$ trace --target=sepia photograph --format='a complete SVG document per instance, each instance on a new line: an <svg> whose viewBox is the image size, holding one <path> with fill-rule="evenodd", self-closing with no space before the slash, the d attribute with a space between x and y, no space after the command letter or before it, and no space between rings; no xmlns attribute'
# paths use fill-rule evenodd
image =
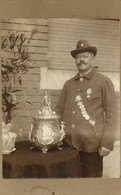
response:
<svg viewBox="0 0 121 195"><path fill-rule="evenodd" d="M9 18L1 20L1 76L2 118L2 179L33 178L42 179L48 178L52 179L61 178L120 178L120 19L100 19L60 18L36 19L28 18Z"/></svg>

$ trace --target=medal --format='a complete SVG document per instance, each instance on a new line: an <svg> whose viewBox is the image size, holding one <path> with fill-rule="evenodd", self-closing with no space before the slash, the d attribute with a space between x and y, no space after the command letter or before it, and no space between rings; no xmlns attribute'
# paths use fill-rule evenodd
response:
<svg viewBox="0 0 121 195"><path fill-rule="evenodd" d="M85 119L86 113L86 112L82 112L82 115Z"/></svg>
<svg viewBox="0 0 121 195"><path fill-rule="evenodd" d="M77 102L81 100L81 96L77 95L75 99L76 103Z"/></svg>
<svg viewBox="0 0 121 195"><path fill-rule="evenodd" d="M89 88L87 90L87 98L90 98L91 93L92 95L92 90L93 89Z"/></svg>
<svg viewBox="0 0 121 195"><path fill-rule="evenodd" d="M82 113L82 115L86 116L87 114L86 110L83 110Z"/></svg>
<svg viewBox="0 0 121 195"><path fill-rule="evenodd" d="M85 108L80 108L82 112L85 112L86 111Z"/></svg>
<svg viewBox="0 0 121 195"><path fill-rule="evenodd" d="M91 119L90 118L89 123L92 124L94 127L95 123L95 120Z"/></svg>
<svg viewBox="0 0 121 195"><path fill-rule="evenodd" d="M87 114L86 113L85 119L88 120L90 119L90 116Z"/></svg>
<svg viewBox="0 0 121 195"><path fill-rule="evenodd" d="M87 98L90 98L90 95L88 93Z"/></svg>
<svg viewBox="0 0 121 195"><path fill-rule="evenodd" d="M82 102L79 102L77 103L79 107L82 107L83 106Z"/></svg>
<svg viewBox="0 0 121 195"><path fill-rule="evenodd" d="M91 94L92 93L92 89L90 88L87 89L87 94Z"/></svg>
<svg viewBox="0 0 121 195"><path fill-rule="evenodd" d="M85 108L83 104L79 105L80 109L84 109Z"/></svg>
<svg viewBox="0 0 121 195"><path fill-rule="evenodd" d="M80 102L79 107L82 107L83 106L82 102Z"/></svg>

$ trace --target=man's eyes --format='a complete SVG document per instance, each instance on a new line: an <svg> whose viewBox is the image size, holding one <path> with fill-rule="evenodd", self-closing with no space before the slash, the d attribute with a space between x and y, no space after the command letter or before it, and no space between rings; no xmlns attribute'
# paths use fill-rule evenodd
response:
<svg viewBox="0 0 121 195"><path fill-rule="evenodd" d="M77 56L76 59L83 58L81 57L85 58L88 58L88 56Z"/></svg>

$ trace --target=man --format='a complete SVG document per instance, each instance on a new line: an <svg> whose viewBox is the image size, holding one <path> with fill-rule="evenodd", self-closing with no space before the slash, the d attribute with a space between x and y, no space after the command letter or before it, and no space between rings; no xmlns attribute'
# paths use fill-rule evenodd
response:
<svg viewBox="0 0 121 195"><path fill-rule="evenodd" d="M93 66L93 62L95 57L97 53L97 48L90 45L88 41L84 40L80 40L77 44L76 50L71 51L72 58L75 58L75 62L78 69L78 74L70 80L66 81L62 90L57 107L56 108L57 113L61 115L61 119L65 122L66 142L72 147L73 147L79 151L81 163L82 173L81 177L102 177L103 165L103 157L108 155L113 148L114 141L115 139L117 118L116 113L116 99L113 85L110 79L103 75L99 73Z"/></svg>

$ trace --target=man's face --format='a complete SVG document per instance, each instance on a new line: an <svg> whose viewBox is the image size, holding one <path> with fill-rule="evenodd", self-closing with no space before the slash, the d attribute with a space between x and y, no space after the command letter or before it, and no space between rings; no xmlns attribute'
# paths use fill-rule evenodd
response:
<svg viewBox="0 0 121 195"><path fill-rule="evenodd" d="M78 53L75 58L75 62L80 73L81 72L86 72L87 71L92 67L93 63L94 57L93 53L89 52L81 52L83 53Z"/></svg>

